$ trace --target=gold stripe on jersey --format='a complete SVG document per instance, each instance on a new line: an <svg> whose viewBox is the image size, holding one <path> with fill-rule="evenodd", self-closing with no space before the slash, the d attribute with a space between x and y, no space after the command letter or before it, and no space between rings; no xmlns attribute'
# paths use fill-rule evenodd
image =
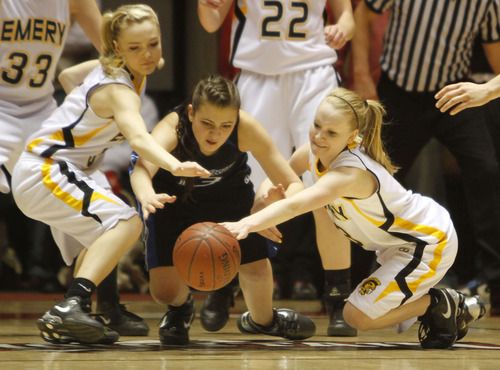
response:
<svg viewBox="0 0 500 370"><path fill-rule="evenodd" d="M409 231L415 231L422 234L432 236L438 240L438 244L434 251L434 257L429 265L430 271L423 275L418 279L413 282L407 284L411 292L415 292L421 282L435 275L437 267L441 261L442 251L448 242L446 233L431 226L415 224L407 220L396 217L393 224ZM357 212L374 225L378 227L382 226L385 222L375 220L363 213L351 199L341 198L344 200L351 203L353 207L357 210ZM397 282L392 281L374 302L376 302L391 293L400 290Z"/></svg>
<svg viewBox="0 0 500 370"><path fill-rule="evenodd" d="M83 199L79 200L75 198L70 194L62 190L57 183L53 181L50 175L51 166L55 161L49 158L45 160L45 162L42 168L43 182L46 187L50 189L55 196L60 199L73 208L78 211L82 211L83 207ZM90 202L92 202L99 199L103 200L108 201L115 204L120 205L120 204L111 199L104 195L99 193L93 192L91 198Z"/></svg>
<svg viewBox="0 0 500 370"><path fill-rule="evenodd" d="M146 81L146 77L143 77L143 78L140 84L138 84L135 78L132 78L137 95L138 94L141 92L144 85Z"/></svg>
<svg viewBox="0 0 500 370"><path fill-rule="evenodd" d="M77 137L73 136L73 141L74 139L75 146L82 146L100 132L111 124L115 122L114 120L111 120L104 125L100 127L95 129L87 134L80 137Z"/></svg>
<svg viewBox="0 0 500 370"><path fill-rule="evenodd" d="M415 281L407 283L407 285L411 292L414 293L423 281L435 275L437 267L441 261L444 247L449 243L445 232L442 231L433 227L422 225L416 225L404 220L398 218L394 221L397 225L408 230L414 230L434 237L439 240L438 244L434 250L434 258L429 264L430 270ZM391 293L400 290L397 282L393 281L386 288L375 301L376 302Z"/></svg>
<svg viewBox="0 0 500 370"><path fill-rule="evenodd" d="M101 127L97 128L90 132L85 135L78 137L72 136L76 147L82 146L100 132L111 124L115 122L113 119ZM61 142L65 142L63 131L57 131L48 138L48 140L58 141ZM27 150L31 152L37 146L43 142L46 138L39 138L31 141L27 146Z"/></svg>

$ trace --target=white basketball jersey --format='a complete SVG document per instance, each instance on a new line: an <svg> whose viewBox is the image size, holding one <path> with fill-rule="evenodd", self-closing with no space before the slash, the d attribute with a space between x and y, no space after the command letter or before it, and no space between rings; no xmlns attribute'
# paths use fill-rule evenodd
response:
<svg viewBox="0 0 500 370"><path fill-rule="evenodd" d="M231 62L235 67L267 75L274 75L332 64L337 60L337 52L327 45L324 33L326 0L282 0L278 1L244 0L236 0L231 39Z"/></svg>
<svg viewBox="0 0 500 370"><path fill-rule="evenodd" d="M30 114L52 103L53 83L56 67L63 49L70 23L69 5L67 0L0 0L0 43L0 107L4 113L19 117L25 114Z"/></svg>
<svg viewBox="0 0 500 370"><path fill-rule="evenodd" d="M27 142L27 150L44 158L50 158L70 162L82 170L99 165L103 158L104 153L108 148L125 141L114 120L107 118L102 118L93 112L89 105L88 98L90 91L100 86L110 84L124 84L138 93L142 100L146 88L145 84L146 78L135 83L125 70L121 70L118 77L114 78L107 77L98 65L72 93L67 96L64 102L42 125L41 129L30 137Z"/></svg>
<svg viewBox="0 0 500 370"><path fill-rule="evenodd" d="M366 199L340 198L326 206L328 213L339 229L341 229L349 239L366 249L380 251L390 247L421 244L421 245L432 244L444 247L447 243L448 239L454 232L453 225L447 211L433 200L405 189L388 173L384 167L372 159L362 150L357 146L351 149L344 150L330 165L330 169L341 167L354 167L369 171L378 179L379 187L375 193ZM318 159L310 153L310 168L315 182L327 171L320 173L317 169Z"/></svg>

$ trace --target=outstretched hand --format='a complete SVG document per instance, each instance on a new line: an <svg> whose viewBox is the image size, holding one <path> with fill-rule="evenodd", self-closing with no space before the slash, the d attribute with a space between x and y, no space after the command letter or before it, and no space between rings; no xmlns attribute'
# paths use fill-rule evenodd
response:
<svg viewBox="0 0 500 370"><path fill-rule="evenodd" d="M224 222L218 223L221 225L231 232L235 238L239 240L244 239L248 236L250 228L251 227L242 221L244 220L241 220L237 222Z"/></svg>
<svg viewBox="0 0 500 370"><path fill-rule="evenodd" d="M143 216L146 221L151 213L156 213L156 209L163 209L165 203L173 203L177 199L176 196L171 196L165 193L157 194L155 193L150 196L143 199L141 203Z"/></svg>
<svg viewBox="0 0 500 370"><path fill-rule="evenodd" d="M266 229L258 232L260 235L275 242L280 243L282 242L282 235L280 231L275 226Z"/></svg>
<svg viewBox="0 0 500 370"><path fill-rule="evenodd" d="M477 107L485 104L490 101L487 89L484 88L482 84L478 84L469 82L463 82L461 83L452 84L446 86L436 93L435 98L437 99L436 106L443 113L449 110L450 115L454 115L468 108Z"/></svg>
<svg viewBox="0 0 500 370"><path fill-rule="evenodd" d="M239 240L244 239L249 235L250 225L243 220L236 222L224 222L218 223L223 226L232 233L235 238ZM261 235L275 242L280 243L282 239L282 235L277 228L273 226L273 227L257 232Z"/></svg>
<svg viewBox="0 0 500 370"><path fill-rule="evenodd" d="M199 163L194 162L186 161L188 162L183 162L176 168L172 169L171 173L176 176L187 177L210 177L210 172L198 164Z"/></svg>

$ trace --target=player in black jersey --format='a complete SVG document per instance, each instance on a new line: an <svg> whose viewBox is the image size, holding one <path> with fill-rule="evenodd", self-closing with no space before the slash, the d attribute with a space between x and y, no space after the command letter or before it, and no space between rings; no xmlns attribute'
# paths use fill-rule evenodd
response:
<svg viewBox="0 0 500 370"><path fill-rule="evenodd" d="M237 220L250 213L252 207L259 208L254 203L253 186L249 179L250 169L247 165L247 150L255 156L275 185L281 184L290 195L303 189L303 185L277 149L265 129L251 116L240 110L240 98L235 84L226 78L215 76L207 76L198 83L188 103L179 107L169 114L155 127L152 134L162 146L181 161L194 161L211 172L211 176L204 178L176 178L142 158L138 158L131 177L132 186L141 205L147 231L146 259L150 277L151 294L157 302L169 305L161 324L159 332L162 344L186 344L189 340L189 327L194 317L194 307L189 288L181 279L173 266L172 253L176 239L183 230L195 223L205 221L220 222L228 219ZM247 333L262 333L292 339L305 339L315 334L315 325L309 318L291 310L283 309L274 310L272 304L273 284L272 269L268 258L272 249L265 238L255 234L241 243L242 259L239 271L239 280L249 312L245 317L250 326L239 326L241 331Z"/></svg>

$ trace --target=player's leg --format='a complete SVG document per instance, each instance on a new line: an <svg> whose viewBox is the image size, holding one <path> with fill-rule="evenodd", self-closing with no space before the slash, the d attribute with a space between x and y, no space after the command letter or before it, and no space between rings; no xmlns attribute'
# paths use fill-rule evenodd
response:
<svg viewBox="0 0 500 370"><path fill-rule="evenodd" d="M195 310L192 296L188 287L180 277L173 266L161 266L150 269L150 293L157 303L169 305L167 311L161 320L159 332L160 340L162 344L171 345L180 345L189 343L189 331L191 323L194 319L195 315Z"/></svg>
<svg viewBox="0 0 500 370"><path fill-rule="evenodd" d="M350 242L333 223L326 211L321 209L313 212L316 230L316 239L325 275L325 281L324 300L329 316L329 322L327 333L330 336L343 336L352 337L357 335L357 330L346 323L343 314L344 306L351 292L350 268L351 264L351 246Z"/></svg>
<svg viewBox="0 0 500 370"><path fill-rule="evenodd" d="M85 246L89 246L85 254L80 260L78 271L63 301L57 305L39 320L39 326L42 331L48 330L51 337L56 338L67 336L84 343L97 343L104 337L104 326L90 317L91 297L96 287L114 268L122 255L132 246L142 230L142 224L135 210L130 207L113 194L99 186L93 178L64 162L56 163L33 158L29 159L19 161L13 174L13 194L19 207L27 216L44 222L64 233L70 234L79 241L78 247L72 246L58 245L64 260L69 266ZM42 182L42 168L45 176ZM78 180L73 182L73 176Z"/></svg>
<svg viewBox="0 0 500 370"><path fill-rule="evenodd" d="M242 252L242 263L239 270L239 281L249 310L240 316L237 323L239 330L244 333L251 334L264 334L282 337L289 339L304 339L314 335L316 328L313 321L300 313L287 309L273 309L272 297L273 293L273 277L271 265L268 258L269 252L269 245L266 239L257 234L251 234L245 239L239 241Z"/></svg>
<svg viewBox="0 0 500 370"><path fill-rule="evenodd" d="M100 316L97 316L97 320L101 322L109 328L117 332L122 336L147 336L149 332L149 327L141 317L127 310L124 304L120 304L120 296L118 292L118 284L117 280L118 270L116 266L112 271L97 287L97 302L96 313Z"/></svg>
<svg viewBox="0 0 500 370"><path fill-rule="evenodd" d="M100 281L112 270L121 256L133 244L126 241L139 236L142 225L136 216L128 220L119 221L115 227L104 234L93 243L80 260L80 266L66 294L65 299L50 310L37 322L43 338L50 342L58 343L72 341L87 343L112 343L119 338L118 333L106 330L102 324L90 316L92 302L91 297Z"/></svg>
<svg viewBox="0 0 500 370"><path fill-rule="evenodd" d="M264 334L281 337L294 340L299 339L305 339L314 335L316 328L314 322L305 316L299 313L289 309L272 309L273 280L271 265L268 259L264 259L240 266L239 272L240 276L240 283L245 299L246 305L250 310L241 315L237 323L239 330L244 333L249 334Z"/></svg>
<svg viewBox="0 0 500 370"><path fill-rule="evenodd" d="M404 331L420 317L420 323L419 338L423 348L448 348L456 341L459 329L464 336L465 334L463 329L475 319L480 318L480 302L476 301L465 303L465 297L460 293L451 289L435 289L434 287L442 278L454 261L458 244L455 232L451 223L447 226L442 223L443 232L439 241L435 244L424 244L413 246L389 248L380 253L378 260L382 266L361 283L350 296L344 310L344 317L351 326L361 330L378 329L397 325L400 331ZM458 327L459 320L464 327ZM433 224L429 218L428 223Z"/></svg>
<svg viewBox="0 0 500 370"><path fill-rule="evenodd" d="M245 300L246 305L254 322L262 326L268 326L272 324L273 318L272 300L273 288L273 278L271 265L269 259L264 259L239 266L239 281Z"/></svg>

